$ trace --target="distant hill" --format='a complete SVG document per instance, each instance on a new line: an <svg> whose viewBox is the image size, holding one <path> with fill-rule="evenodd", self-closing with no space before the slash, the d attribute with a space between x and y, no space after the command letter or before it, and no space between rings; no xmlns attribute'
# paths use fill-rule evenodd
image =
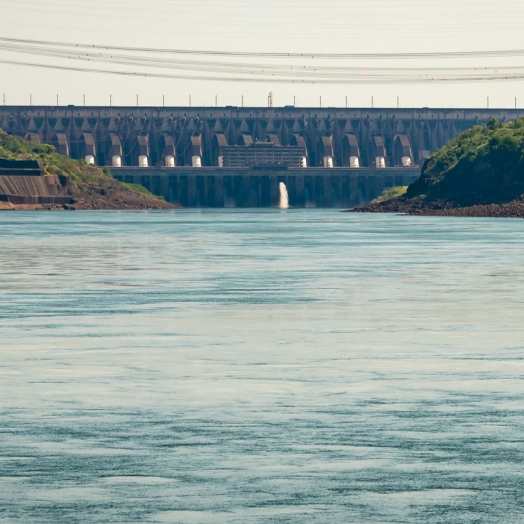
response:
<svg viewBox="0 0 524 524"><path fill-rule="evenodd" d="M415 214L471 216L499 216L524 217L524 117L514 122L503 124L494 119L484 126L476 126L462 133L426 160L420 178L409 186L405 195L382 202L359 208L354 211L385 212L397 212Z"/></svg>
<svg viewBox="0 0 524 524"><path fill-rule="evenodd" d="M108 170L89 165L82 161L77 161L58 154L52 145L44 144L37 145L16 136L11 136L0 130L0 158L11 160L38 160L43 168L45 175L55 175L59 177L59 182L66 189L66 193L71 196L71 204L57 207L64 207L68 209L144 209L173 208L174 206L153 195L141 186L122 184L112 178ZM3 208L15 208L18 206L0 202ZM11 180L10 187L16 187L16 181ZM24 184L18 185L23 190ZM32 206L36 208L43 206Z"/></svg>

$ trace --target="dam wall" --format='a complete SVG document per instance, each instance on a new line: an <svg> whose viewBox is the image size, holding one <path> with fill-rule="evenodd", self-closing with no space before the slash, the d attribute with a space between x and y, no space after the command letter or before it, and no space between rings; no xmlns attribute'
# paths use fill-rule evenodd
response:
<svg viewBox="0 0 524 524"><path fill-rule="evenodd" d="M339 168L328 169L320 168L276 169L272 168L216 168L204 167L199 169L182 167L176 168L150 168L129 167L111 169L112 176L121 182L141 184L155 194L163 196L167 201L189 207L278 207L280 197L279 186L280 182L285 183L289 198L289 205L293 207L320 207L347 208L368 202L378 196L385 188L402 185L408 185L417 179L421 171L417 168L361 169Z"/></svg>
<svg viewBox="0 0 524 524"><path fill-rule="evenodd" d="M492 117L504 122L524 116L524 109L445 109L331 108L181 107L148 107L0 106L0 127L10 134L22 136L35 143L52 143L59 153L101 166L124 167L221 167L226 160L251 163L257 161L252 149L258 145L272 145L271 157L279 163L299 159L300 167L323 168L349 167L358 168L379 168L420 166L428 155L440 148L460 132L477 124L486 124ZM245 154L239 154L240 148L247 148Z"/></svg>
<svg viewBox="0 0 524 524"><path fill-rule="evenodd" d="M285 183L291 206L348 207L371 201L385 188L396 185L407 185L417 178L426 158L462 131L495 118L502 122L508 122L524 116L524 109L353 108L301 108L289 106L278 108L244 107L152 107L0 106L0 127L9 134L21 136L35 144L52 144L59 153L91 164L109 168L116 179L140 184L171 202L191 207L265 207L278 205L280 182Z"/></svg>

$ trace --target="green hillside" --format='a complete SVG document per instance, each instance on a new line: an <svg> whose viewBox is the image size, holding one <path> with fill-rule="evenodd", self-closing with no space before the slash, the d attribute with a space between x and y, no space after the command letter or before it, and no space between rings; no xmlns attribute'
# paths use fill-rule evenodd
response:
<svg viewBox="0 0 524 524"><path fill-rule="evenodd" d="M15 160L28 159L40 160L47 174L65 176L69 178L75 183L96 184L105 187L109 187L118 184L111 176L107 170L85 164L84 162L73 160L57 153L55 149L52 145L44 144L37 145L27 141L20 137L8 135L0 129L0 157Z"/></svg>
<svg viewBox="0 0 524 524"><path fill-rule="evenodd" d="M152 194L143 187L133 184L123 184L113 179L108 169L88 165L83 160L78 161L58 154L52 145L45 144L37 145L16 136L11 136L0 130L0 157L12 160L40 160L46 174L59 176L62 185L67 187L67 194L72 197L72 205L67 205L67 209L161 209L177 207Z"/></svg>
<svg viewBox="0 0 524 524"><path fill-rule="evenodd" d="M419 179L408 187L406 199L418 198L428 201L443 199L463 206L504 202L512 200L524 193L524 117L514 122L503 124L494 119L484 126L476 126L462 133L427 159Z"/></svg>

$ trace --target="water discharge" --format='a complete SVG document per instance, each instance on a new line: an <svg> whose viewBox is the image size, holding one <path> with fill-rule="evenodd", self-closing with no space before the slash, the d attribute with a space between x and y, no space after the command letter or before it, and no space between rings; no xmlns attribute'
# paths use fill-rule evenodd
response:
<svg viewBox="0 0 524 524"><path fill-rule="evenodd" d="M283 182L280 182L279 185L280 196L280 200L279 207L283 209L287 209L289 206L289 198L286 186Z"/></svg>

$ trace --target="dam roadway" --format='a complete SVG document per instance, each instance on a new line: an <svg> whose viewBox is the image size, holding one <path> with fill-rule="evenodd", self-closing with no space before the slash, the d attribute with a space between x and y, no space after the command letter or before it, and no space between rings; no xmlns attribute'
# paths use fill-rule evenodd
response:
<svg viewBox="0 0 524 524"><path fill-rule="evenodd" d="M486 124L492 117L504 122L524 116L524 109L442 109L330 108L176 107L0 106L0 128L11 134L22 136L36 144L51 143L61 154L109 169L117 180L140 184L169 201L192 207L264 207L278 205L280 181L286 185L291 206L346 207L369 201L387 187L409 184L416 179L426 158L462 131L478 124Z"/></svg>

